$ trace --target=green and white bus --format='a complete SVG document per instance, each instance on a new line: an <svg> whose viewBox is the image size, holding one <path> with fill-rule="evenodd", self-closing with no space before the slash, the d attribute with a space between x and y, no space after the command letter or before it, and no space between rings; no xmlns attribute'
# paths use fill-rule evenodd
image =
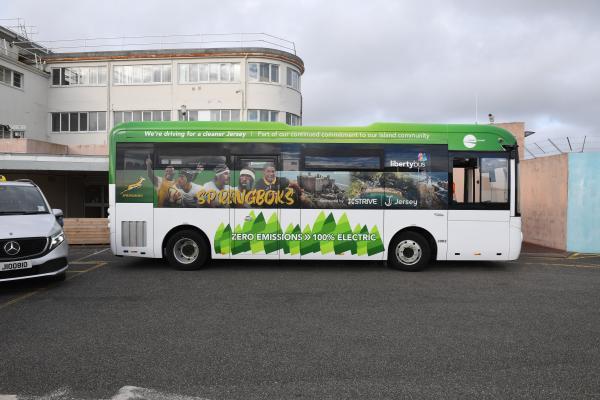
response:
<svg viewBox="0 0 600 400"><path fill-rule="evenodd" d="M178 269L196 269L215 259L326 260L383 260L394 268L412 271L422 269L431 260L513 260L519 257L522 242L521 221L518 209L518 153L515 137L505 130L491 125L466 125L378 123L363 127L301 127L275 123L243 122L141 122L120 124L110 133L109 182L109 214L111 249L115 255L165 258Z"/></svg>

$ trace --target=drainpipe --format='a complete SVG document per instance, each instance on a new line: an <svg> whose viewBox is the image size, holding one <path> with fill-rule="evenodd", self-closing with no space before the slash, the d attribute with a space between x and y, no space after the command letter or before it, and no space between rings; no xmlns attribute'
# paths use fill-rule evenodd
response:
<svg viewBox="0 0 600 400"><path fill-rule="evenodd" d="M248 60L247 62L248 57L248 53L245 53L244 60L244 70L243 74L244 78L244 90L242 94L242 110L243 116L240 121L247 121L247 91L248 75L247 77L248 71ZM240 77L241 75L241 70L240 72Z"/></svg>
<svg viewBox="0 0 600 400"><path fill-rule="evenodd" d="M111 88L112 84L111 80L112 76L112 71L113 63L109 61L107 64L107 119L106 117L107 139L106 143L108 150L109 143L108 136L110 133L111 127L114 123L112 115L111 104Z"/></svg>

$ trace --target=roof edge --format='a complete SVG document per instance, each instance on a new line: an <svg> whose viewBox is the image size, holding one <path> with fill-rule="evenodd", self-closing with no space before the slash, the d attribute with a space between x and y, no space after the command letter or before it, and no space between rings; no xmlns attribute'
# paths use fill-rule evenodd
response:
<svg viewBox="0 0 600 400"><path fill-rule="evenodd" d="M251 57L260 57L273 59L287 62L297 66L303 74L305 69L303 60L296 55L286 51L261 47L236 47L226 48L213 48L201 49L197 48L179 49L128 50L103 51L93 52L54 53L42 58L49 64L63 62L100 61L144 60L171 59L206 58L228 58Z"/></svg>

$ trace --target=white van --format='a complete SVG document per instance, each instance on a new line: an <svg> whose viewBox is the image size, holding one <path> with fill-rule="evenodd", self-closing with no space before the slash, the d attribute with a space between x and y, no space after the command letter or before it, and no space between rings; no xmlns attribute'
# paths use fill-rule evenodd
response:
<svg viewBox="0 0 600 400"><path fill-rule="evenodd" d="M51 209L46 199L37 185L30 181L25 180L15 181L6 181L0 175L0 282L42 277L46 277L56 280L65 280L68 264L68 245L63 230L63 214L61 210Z"/></svg>

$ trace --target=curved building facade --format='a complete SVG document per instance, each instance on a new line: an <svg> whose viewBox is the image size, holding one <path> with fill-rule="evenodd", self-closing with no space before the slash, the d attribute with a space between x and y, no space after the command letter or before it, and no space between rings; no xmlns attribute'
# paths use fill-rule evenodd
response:
<svg viewBox="0 0 600 400"><path fill-rule="evenodd" d="M48 93L48 128L44 140L63 145L103 148L107 143L107 133L120 122L157 120L274 121L300 126L302 119L301 75L304 71L304 63L298 56L284 51L266 48L217 48L211 49L144 50L50 54L44 58L50 75Z"/></svg>

